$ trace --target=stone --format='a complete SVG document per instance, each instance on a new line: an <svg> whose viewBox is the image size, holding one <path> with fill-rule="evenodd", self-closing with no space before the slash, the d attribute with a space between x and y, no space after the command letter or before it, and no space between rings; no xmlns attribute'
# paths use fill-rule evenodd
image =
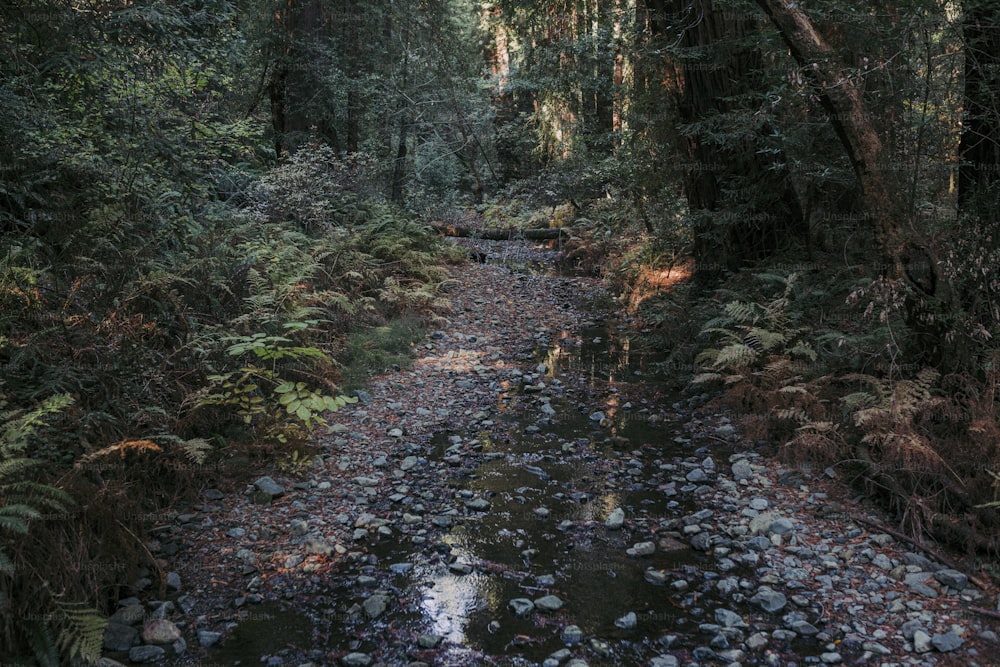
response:
<svg viewBox="0 0 1000 667"><path fill-rule="evenodd" d="M842 657L840 653L834 652L825 652L820 655L821 661L825 664L838 664L842 662Z"/></svg>
<svg viewBox="0 0 1000 667"><path fill-rule="evenodd" d="M624 630L633 630L637 625L637 615L633 612L629 612L615 621L615 626Z"/></svg>
<svg viewBox="0 0 1000 667"><path fill-rule="evenodd" d="M563 642L569 645L574 645L582 642L584 635L582 630L579 626L571 625L563 629L561 636Z"/></svg>
<svg viewBox="0 0 1000 667"><path fill-rule="evenodd" d="M146 615L146 610L141 604L123 606L108 618L108 623L118 623L126 625L134 625L138 624L144 620Z"/></svg>
<svg viewBox="0 0 1000 667"><path fill-rule="evenodd" d="M688 473L685 477L686 480L693 483L699 483L704 482L709 480L708 476L702 468L695 468Z"/></svg>
<svg viewBox="0 0 1000 667"><path fill-rule="evenodd" d="M744 619L738 614L732 611L722 608L718 608L715 612L715 619L717 623L727 628L745 628L749 626Z"/></svg>
<svg viewBox="0 0 1000 667"><path fill-rule="evenodd" d="M691 537L691 548L700 551L708 551L711 545L711 536L706 532L700 532Z"/></svg>
<svg viewBox="0 0 1000 667"><path fill-rule="evenodd" d="M485 511L490 507L490 503L486 500L482 498L476 498L466 502L466 507L475 511Z"/></svg>
<svg viewBox="0 0 1000 667"><path fill-rule="evenodd" d="M168 590L176 591L181 589L181 578L178 572L168 572L166 576L166 586Z"/></svg>
<svg viewBox="0 0 1000 667"><path fill-rule="evenodd" d="M761 632L757 632L750 636L746 641L747 648L753 650L757 650L766 646L769 642L767 635Z"/></svg>
<svg viewBox="0 0 1000 667"><path fill-rule="evenodd" d="M770 523L767 529L767 533L770 535L779 535L783 536L786 535L794 530L794 526L790 520L785 518L779 518Z"/></svg>
<svg viewBox="0 0 1000 667"><path fill-rule="evenodd" d="M304 547L307 554L321 555L326 556L332 555L335 551L335 547L326 541L321 539L310 539L305 542Z"/></svg>
<svg viewBox="0 0 1000 667"><path fill-rule="evenodd" d="M419 647L426 649L431 649L437 646L441 642L443 638L441 635L431 634L425 634L418 637L417 643Z"/></svg>
<svg viewBox="0 0 1000 667"><path fill-rule="evenodd" d="M931 642L931 638L922 630L917 630L914 634L912 639L913 645L913 650L918 653L925 653L930 651L932 647Z"/></svg>
<svg viewBox="0 0 1000 667"><path fill-rule="evenodd" d="M750 598L750 602L756 605L766 612L775 612L780 610L786 606L787 600L785 596L781 593L768 588L761 588L755 595Z"/></svg>
<svg viewBox="0 0 1000 667"><path fill-rule="evenodd" d="M148 622L144 627L141 635L144 643L151 644L170 644L182 637L180 630L172 621L162 619L156 619Z"/></svg>
<svg viewBox="0 0 1000 667"><path fill-rule="evenodd" d="M222 639L222 633L213 631L203 630L198 630L197 635L200 646L207 648L216 645Z"/></svg>
<svg viewBox="0 0 1000 667"><path fill-rule="evenodd" d="M376 593L369 597L362 603L362 607L369 618L375 619L382 615L386 610L390 600L389 596L383 593Z"/></svg>
<svg viewBox="0 0 1000 667"><path fill-rule="evenodd" d="M732 475L734 480L738 482L751 479L753 476L753 471L751 465L747 459L741 459L732 464Z"/></svg>
<svg viewBox="0 0 1000 667"><path fill-rule="evenodd" d="M410 455L404 458L400 464L400 469L404 471L408 471L416 467L420 460L415 456Z"/></svg>
<svg viewBox="0 0 1000 667"><path fill-rule="evenodd" d="M611 530L618 530L623 526L625 518L625 511L621 508L615 508L609 515L605 522L606 527Z"/></svg>
<svg viewBox="0 0 1000 667"><path fill-rule="evenodd" d="M535 606L533 602L526 598L516 598L508 601L508 607L518 616L524 617L530 615Z"/></svg>
<svg viewBox="0 0 1000 667"><path fill-rule="evenodd" d="M340 659L341 663L344 667L368 667L372 662L372 658L367 654L359 652L353 652L344 656Z"/></svg>
<svg viewBox="0 0 1000 667"><path fill-rule="evenodd" d="M158 661L162 659L166 656L166 650L160 646L150 645L132 647L129 651L129 661L136 663L145 663Z"/></svg>
<svg viewBox="0 0 1000 667"><path fill-rule="evenodd" d="M627 550L629 555L642 557L652 555L656 549L655 543L647 541L643 542L637 543Z"/></svg>
<svg viewBox="0 0 1000 667"><path fill-rule="evenodd" d="M943 585L959 591L964 590L968 585L968 576L963 573L953 569L946 568L936 571L933 576L936 580Z"/></svg>
<svg viewBox="0 0 1000 667"><path fill-rule="evenodd" d="M934 634L930 641L934 648L941 652L948 652L953 651L960 647L963 643L963 639L954 631L950 631L945 633L940 633Z"/></svg>
<svg viewBox="0 0 1000 667"><path fill-rule="evenodd" d="M664 654L653 658L652 658L649 664L649 667L679 667L679 661L675 656Z"/></svg>
<svg viewBox="0 0 1000 667"><path fill-rule="evenodd" d="M103 648L109 651L122 652L127 651L136 643L139 635L138 629L129 625L109 621L104 631Z"/></svg>
<svg viewBox="0 0 1000 667"><path fill-rule="evenodd" d="M284 488L277 483L270 477L264 476L254 482L254 487L262 494L270 498L275 498L284 494Z"/></svg>
<svg viewBox="0 0 1000 667"><path fill-rule="evenodd" d="M542 611L557 611L562 608L564 604L561 599L554 595L547 595L534 600L534 606Z"/></svg>

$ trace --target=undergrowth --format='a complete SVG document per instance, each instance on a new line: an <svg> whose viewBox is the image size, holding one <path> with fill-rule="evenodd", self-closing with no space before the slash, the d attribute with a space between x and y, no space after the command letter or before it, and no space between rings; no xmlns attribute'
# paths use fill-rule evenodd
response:
<svg viewBox="0 0 1000 667"><path fill-rule="evenodd" d="M324 415L347 404L346 387L358 388L368 371L403 361L411 343L447 304L442 290L454 253L417 219L384 203L365 186L369 161L360 155L342 159L325 147L314 144L254 182L241 170L240 207L206 200L183 212L184 233L164 234L162 205L155 201L111 199L82 208L57 247L27 231L0 239L0 362L4 367L0 416L0 654L33 656L41 665L99 656L101 618L140 565L157 569L142 540L146 519L199 486L245 475L248 467L301 466L307 442L324 427Z"/></svg>

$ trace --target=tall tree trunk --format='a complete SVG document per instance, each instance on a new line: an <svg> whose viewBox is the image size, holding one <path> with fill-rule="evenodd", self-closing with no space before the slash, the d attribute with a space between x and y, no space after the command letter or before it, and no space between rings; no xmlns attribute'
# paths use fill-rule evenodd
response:
<svg viewBox="0 0 1000 667"><path fill-rule="evenodd" d="M963 22L965 66L965 111L959 151L960 159L958 186L959 208L965 210L974 208L982 212L995 213L1000 197L996 189L1000 187L1000 9L995 0L966 0Z"/></svg>
<svg viewBox="0 0 1000 667"><path fill-rule="evenodd" d="M788 172L769 168L776 157L767 158L761 149L768 145L769 127L759 127L739 138L720 141L699 130L686 135L682 143L691 165L684 175L684 189L695 224L695 278L704 285L749 261L767 257L792 238L805 238L802 211ZM739 97L755 93L764 65L759 48L745 45L756 30L755 22L749 17L733 13L715 5L714 0L671 0L650 3L651 25L671 36L679 30L681 46L709 56L678 63L674 77L680 121L691 125L715 121L732 124L731 116L741 110ZM734 193L732 183L737 183L744 194Z"/></svg>
<svg viewBox="0 0 1000 667"><path fill-rule="evenodd" d="M906 253L904 229L905 216L902 205L905 200L903 188L891 179L884 149L859 90L836 60L836 54L815 28L799 4L778 0L756 0L777 28L796 61L812 80L821 103L829 115L832 125L846 150L862 190L866 212L870 218L884 276L896 278L905 276L904 257Z"/></svg>

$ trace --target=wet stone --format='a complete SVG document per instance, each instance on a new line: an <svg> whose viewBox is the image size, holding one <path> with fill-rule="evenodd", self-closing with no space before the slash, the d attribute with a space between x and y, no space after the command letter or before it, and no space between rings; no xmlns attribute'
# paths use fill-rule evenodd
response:
<svg viewBox="0 0 1000 667"><path fill-rule="evenodd" d="M341 663L344 667L368 667L372 662L372 658L368 654L357 652L353 652L344 656L340 659Z"/></svg>
<svg viewBox="0 0 1000 667"><path fill-rule="evenodd" d="M606 527L611 530L616 530L621 528L624 523L625 515L623 508L615 508L609 515L605 523Z"/></svg>
<svg viewBox="0 0 1000 667"><path fill-rule="evenodd" d="M207 648L218 644L222 636L221 632L217 632L205 630L198 630L197 635L200 646Z"/></svg>
<svg viewBox="0 0 1000 667"><path fill-rule="evenodd" d="M271 498L279 497L284 494L284 488L277 483L271 478L271 477L265 476L258 479L254 482L254 487L262 494Z"/></svg>
<svg viewBox="0 0 1000 667"><path fill-rule="evenodd" d="M679 667L679 660L674 656L665 654L652 658L649 664L649 667Z"/></svg>
<svg viewBox="0 0 1000 667"><path fill-rule="evenodd" d="M624 630L633 630L637 625L637 615L633 612L629 612L615 621L615 626Z"/></svg>
<svg viewBox="0 0 1000 667"><path fill-rule="evenodd" d="M953 569L942 569L934 573L934 578L943 585L960 591L965 589L968 585L968 576L963 573Z"/></svg>
<svg viewBox="0 0 1000 667"><path fill-rule="evenodd" d="M584 635L582 630L579 626L571 625L563 629L561 636L563 642L569 645L579 644L583 639Z"/></svg>
<svg viewBox="0 0 1000 667"><path fill-rule="evenodd" d="M436 647L441 642L443 638L441 635L431 634L420 635L417 641L418 646L425 649L430 649Z"/></svg>
<svg viewBox="0 0 1000 667"><path fill-rule="evenodd" d="M780 610L786 606L787 600L784 594L767 588L761 588L754 596L750 598L750 602L756 605L767 612L775 612Z"/></svg>
<svg viewBox="0 0 1000 667"><path fill-rule="evenodd" d="M367 616L372 619L376 619L386 611L390 599L388 595L378 593L369 597L362 603L362 607Z"/></svg>
<svg viewBox="0 0 1000 667"><path fill-rule="evenodd" d="M534 600L534 606L542 611L557 611L562 608L564 604L562 600L556 596L552 595L547 595Z"/></svg>
<svg viewBox="0 0 1000 667"><path fill-rule="evenodd" d="M628 555L632 556L641 557L652 555L656 549L654 542L642 542L637 543L627 550Z"/></svg>
<svg viewBox="0 0 1000 667"><path fill-rule="evenodd" d="M515 598L508 602L508 607L518 616L524 617L529 615L533 611L535 606L533 602L526 598Z"/></svg>

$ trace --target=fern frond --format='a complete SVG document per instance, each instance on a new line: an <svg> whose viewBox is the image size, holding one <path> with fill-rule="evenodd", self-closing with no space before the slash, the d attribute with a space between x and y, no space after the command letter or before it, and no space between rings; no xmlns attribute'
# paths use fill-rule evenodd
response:
<svg viewBox="0 0 1000 667"><path fill-rule="evenodd" d="M123 460L129 452L141 453L148 452L158 452L162 451L159 445L150 440L140 439L138 440L124 440L114 445L109 446L82 456L73 466L79 467L86 463L90 463L102 457L117 453Z"/></svg>
<svg viewBox="0 0 1000 667"><path fill-rule="evenodd" d="M716 368L729 368L734 369L747 367L757 359L757 352L748 346L742 343L733 343L720 350L713 363Z"/></svg>
<svg viewBox="0 0 1000 667"><path fill-rule="evenodd" d="M721 380L723 376L718 373L701 373L694 376L691 381L692 384L699 384Z"/></svg>
<svg viewBox="0 0 1000 667"><path fill-rule="evenodd" d="M757 304L750 302L735 301L726 304L724 308L725 313L736 323L756 323L759 318L763 317L765 313L763 308Z"/></svg>
<svg viewBox="0 0 1000 667"><path fill-rule="evenodd" d="M65 603L57 600L56 605L62 617L63 623L58 636L57 643L63 654L73 660L80 659L92 663L100 659L103 646L103 638L107 621L94 609L88 607L82 603Z"/></svg>
<svg viewBox="0 0 1000 667"><path fill-rule="evenodd" d="M181 442L181 447L188 459L197 464L203 464L212 449L212 445L207 439L201 438L192 438Z"/></svg>

